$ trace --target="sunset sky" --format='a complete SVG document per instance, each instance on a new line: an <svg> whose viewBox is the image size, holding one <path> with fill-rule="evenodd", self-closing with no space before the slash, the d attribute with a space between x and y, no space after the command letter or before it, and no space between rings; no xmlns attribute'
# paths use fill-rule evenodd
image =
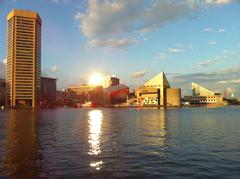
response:
<svg viewBox="0 0 240 179"><path fill-rule="evenodd" d="M21 0L0 0L0 76L4 77L4 62L6 51L6 16L13 8L37 11L42 19L42 75L58 78L58 89L87 82L87 78L93 73L110 74L120 77L122 83L129 85L132 89L163 70L166 74L172 87L181 87L184 95L190 94L191 82L196 82L208 88L221 92L227 89L229 94L233 92L236 97L240 97L240 0L234 0L142 0Z"/></svg>

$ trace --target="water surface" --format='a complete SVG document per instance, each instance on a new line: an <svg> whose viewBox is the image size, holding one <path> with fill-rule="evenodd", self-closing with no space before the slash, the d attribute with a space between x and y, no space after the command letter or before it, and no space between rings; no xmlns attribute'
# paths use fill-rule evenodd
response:
<svg viewBox="0 0 240 179"><path fill-rule="evenodd" d="M106 108L86 109L60 109L35 111L27 110L18 110L0 111L0 177L33 178L44 178L48 177L57 178L127 178L157 178L161 177L170 178L239 178L240 174L240 107L226 107L224 108L192 108L170 109L110 109Z"/></svg>

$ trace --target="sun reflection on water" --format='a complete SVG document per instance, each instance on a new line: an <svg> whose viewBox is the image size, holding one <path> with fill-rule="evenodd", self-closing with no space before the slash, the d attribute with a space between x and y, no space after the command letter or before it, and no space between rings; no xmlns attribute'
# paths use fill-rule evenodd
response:
<svg viewBox="0 0 240 179"><path fill-rule="evenodd" d="M94 110L88 112L89 120L88 119L89 127L89 138L88 140L90 147L88 154L91 155L96 156L100 154L101 152L100 143L100 139L102 123L103 115L101 110ZM101 161L95 161L90 163L90 166L96 169L96 170L100 170L101 166L104 163Z"/></svg>

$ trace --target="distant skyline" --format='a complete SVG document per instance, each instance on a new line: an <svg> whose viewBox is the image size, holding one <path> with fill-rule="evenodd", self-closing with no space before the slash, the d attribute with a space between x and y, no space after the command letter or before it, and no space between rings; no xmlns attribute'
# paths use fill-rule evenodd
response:
<svg viewBox="0 0 240 179"><path fill-rule="evenodd" d="M233 91L236 97L240 97L240 5L239 0L177 0L173 1L161 0L49 0L2 0L0 4L0 77L4 77L4 62L6 51L6 16L13 9L24 9L38 12L42 20L42 76L57 77L59 89L78 84L87 83L87 78L94 73L111 74L119 77L121 82L133 87L140 85L161 71L165 72L171 86L183 88L183 95L191 93L191 82L196 82L207 88L222 92L227 89L230 95Z"/></svg>

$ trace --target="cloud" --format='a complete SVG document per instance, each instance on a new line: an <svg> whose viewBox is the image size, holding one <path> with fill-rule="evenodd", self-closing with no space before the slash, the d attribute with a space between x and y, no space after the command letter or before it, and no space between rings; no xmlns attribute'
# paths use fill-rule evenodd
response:
<svg viewBox="0 0 240 179"><path fill-rule="evenodd" d="M209 58L209 59L198 62L196 66L192 68L202 67L206 67L219 63L230 60L235 59L235 52L232 52L228 50L223 50L218 56L211 58Z"/></svg>
<svg viewBox="0 0 240 179"><path fill-rule="evenodd" d="M132 74L133 77L140 78L145 76L147 72L146 70L142 70L144 71L139 71Z"/></svg>
<svg viewBox="0 0 240 179"><path fill-rule="evenodd" d="M126 43L126 45L111 45L114 38L114 42L122 41L126 38L129 39L132 34L136 32L146 33L158 29L167 23L189 15L190 13L194 11L192 8L192 4L200 5L213 4L223 4L228 3L231 1L223 0L193 0L175 1L177 0L169 1L164 1L162 0L152 1L148 4L143 0L133 0L129 1L117 0L112 1L104 0L106 1L96 0L88 0L88 9L83 12L78 12L74 17L77 22L79 22L79 26L86 37L90 40L90 44L93 44L101 46L103 45L119 48L121 48L134 43Z"/></svg>
<svg viewBox="0 0 240 179"><path fill-rule="evenodd" d="M169 55L167 53L163 52L160 53L154 57L154 60L157 61L162 60L166 60L167 59Z"/></svg>
<svg viewBox="0 0 240 179"><path fill-rule="evenodd" d="M215 41L211 41L207 43L209 44L207 45L211 46L216 45L217 42Z"/></svg>
<svg viewBox="0 0 240 179"><path fill-rule="evenodd" d="M76 13L74 17L82 31L89 41L95 40L95 44L100 46L103 45L109 45L108 41L112 39L118 41L126 38L131 40L133 35L137 33L146 33L151 32L157 30L168 23L172 22L192 14L197 10L205 6L217 4L223 4L230 3L230 0L161 0L154 0L150 1L140 0L89 0L86 6L85 10L80 10ZM122 46L114 45L110 47L122 48ZM59 0L53 0L57 2L61 0ZM129 45L133 45L130 42Z"/></svg>
<svg viewBox="0 0 240 179"><path fill-rule="evenodd" d="M71 0L49 0L55 3L67 3Z"/></svg>
<svg viewBox="0 0 240 179"><path fill-rule="evenodd" d="M240 83L240 79L237 79L233 80L228 80L218 81L219 84L223 84L232 83Z"/></svg>
<svg viewBox="0 0 240 179"><path fill-rule="evenodd" d="M213 32L215 30L213 28L207 27L208 28L204 28L203 31L206 32Z"/></svg>
<svg viewBox="0 0 240 179"><path fill-rule="evenodd" d="M146 33L155 30L169 22L176 20L189 14L189 10L190 8L187 3L177 2L173 3L169 1L153 1L146 7L146 1L142 0L132 0L128 1L119 0L111 1L89 0L88 5L88 10L85 12L79 12L74 16L76 21L78 21L80 25L79 25L84 35L91 40L97 40L99 45L109 43L100 43L100 41L106 42L109 39L115 39L115 41L120 40L125 38L129 39L131 35L137 32ZM120 47L118 46L112 46L115 47Z"/></svg>
<svg viewBox="0 0 240 179"><path fill-rule="evenodd" d="M49 76L54 77L55 77L60 74L58 74L59 72L58 67L55 65L51 66L53 67L48 68L44 68L41 73L42 76L51 77Z"/></svg>
<svg viewBox="0 0 240 179"><path fill-rule="evenodd" d="M131 39L126 39L127 38L123 39L106 39L102 40L94 39L90 40L89 43L92 46L103 46L112 47L119 48L123 48L127 46L140 43L139 41Z"/></svg>
<svg viewBox="0 0 240 179"><path fill-rule="evenodd" d="M176 82L178 81L192 83L190 82L208 83L217 83L220 81L229 80L229 78L234 79L239 79L240 71L240 66L233 66L235 67L231 67L216 71L206 73L206 72L191 73L182 75L181 74L179 75L174 76L174 81Z"/></svg>
<svg viewBox="0 0 240 179"><path fill-rule="evenodd" d="M208 4L226 4L232 2L232 0L206 0L204 1Z"/></svg>
<svg viewBox="0 0 240 179"><path fill-rule="evenodd" d="M220 53L227 54L231 53L232 52L228 50L224 50Z"/></svg>
<svg viewBox="0 0 240 179"><path fill-rule="evenodd" d="M6 65L7 61L7 59L5 58L2 63L5 65Z"/></svg>
<svg viewBox="0 0 240 179"><path fill-rule="evenodd" d="M211 32L218 33L216 32L221 33L227 32L226 31L226 29L222 28L221 29L217 29L212 27L207 27L202 30L205 32Z"/></svg>
<svg viewBox="0 0 240 179"><path fill-rule="evenodd" d="M1 62L0 63L0 78L5 78L5 72L6 68L5 70L6 63L6 59L5 59Z"/></svg>
<svg viewBox="0 0 240 179"><path fill-rule="evenodd" d="M226 30L224 29L219 29L218 32L223 33L221 32L226 32Z"/></svg>
<svg viewBox="0 0 240 179"><path fill-rule="evenodd" d="M189 4L196 5L222 5L230 3L234 1L235 0L188 0Z"/></svg>
<svg viewBox="0 0 240 179"><path fill-rule="evenodd" d="M171 53L180 53L184 51L185 50L174 48L170 48L167 50Z"/></svg>
<svg viewBox="0 0 240 179"><path fill-rule="evenodd" d="M56 65L53 65L50 70L52 73L56 73L58 69Z"/></svg>
<svg viewBox="0 0 240 179"><path fill-rule="evenodd" d="M178 19L180 17L185 16L188 12L188 6L184 3L171 3L168 1L157 1L152 3L150 7L146 8L146 3L142 0L133 0L129 1L117 0L111 2L109 1L89 0L89 8L87 13L78 13L75 17L76 20L80 20L81 25L83 33L88 37L93 37L98 35L111 34L125 33L131 31L138 31L146 29L152 29L160 26L164 24L169 21Z"/></svg>
<svg viewBox="0 0 240 179"><path fill-rule="evenodd" d="M188 45L181 43L176 43L174 47L171 47L159 53L153 58L155 60L153 61L165 60L169 58L173 55L178 53L182 53L185 52L185 51L190 49L191 50L193 49L192 45Z"/></svg>
<svg viewBox="0 0 240 179"><path fill-rule="evenodd" d="M176 87L179 87L185 89L184 95L188 95L191 94L191 82L195 82L200 84L210 89L218 91L223 93L227 88L231 88L236 90L235 91L236 95L240 97L240 84L239 86L240 78L239 80L240 72L240 64L239 66L235 66L216 71L208 72L189 73L187 74L178 74L174 76L169 79Z"/></svg>

